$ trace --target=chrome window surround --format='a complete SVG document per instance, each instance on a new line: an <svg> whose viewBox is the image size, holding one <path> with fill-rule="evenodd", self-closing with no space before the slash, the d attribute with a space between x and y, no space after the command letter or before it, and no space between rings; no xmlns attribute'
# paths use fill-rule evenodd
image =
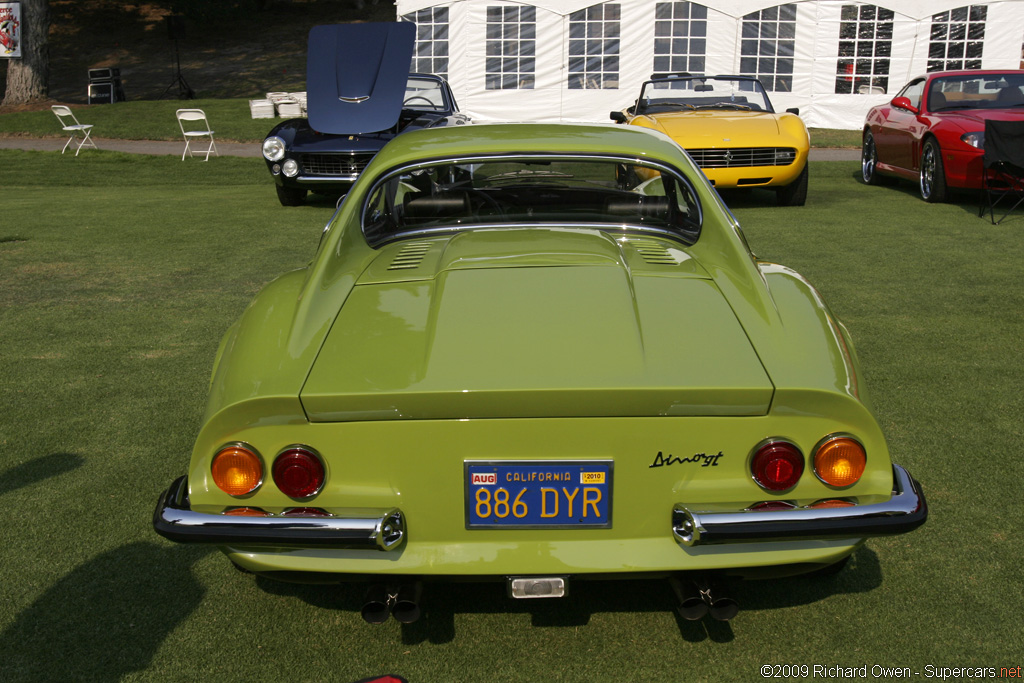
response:
<svg viewBox="0 0 1024 683"><path fill-rule="evenodd" d="M394 167L379 176L363 197L360 215L360 228L364 238L371 247L376 248L400 239L448 234L473 229L534 228L539 223L513 222L498 224L492 222L460 224L456 226L440 226L400 232L388 235L381 239L371 239L365 234L370 201L379 187L395 175L440 164L495 163L506 161L603 161L615 163L629 163L648 167L670 174L691 193L696 210L695 230L692 239L680 232L641 224L561 221L543 222L547 226L552 225L569 227L645 233L670 238L691 246L698 240L703 226L703 208L694 185L685 174L677 168L665 163L630 156L545 153L519 154L474 155L462 157L435 158Z"/></svg>

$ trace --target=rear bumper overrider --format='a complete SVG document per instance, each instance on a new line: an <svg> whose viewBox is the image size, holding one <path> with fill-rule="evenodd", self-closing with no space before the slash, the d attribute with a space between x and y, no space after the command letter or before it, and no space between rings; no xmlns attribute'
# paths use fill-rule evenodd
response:
<svg viewBox="0 0 1024 683"><path fill-rule="evenodd" d="M678 543L688 546L753 542L843 539L860 539L869 537L900 534L914 530L925 522L927 517L927 505L920 486L903 467L893 464L894 484L892 496L887 502L834 508L806 508L764 511L702 512L689 509L685 504L677 503L672 512L672 532Z"/></svg>
<svg viewBox="0 0 1024 683"><path fill-rule="evenodd" d="M206 543L226 546L247 545L260 545L390 550L397 548L405 538L405 517L398 508L363 508L342 510L329 517L296 517L272 515L251 517L201 513L191 510L188 494L187 477L181 476L160 496L154 515L153 524L157 533L173 541L185 543Z"/></svg>

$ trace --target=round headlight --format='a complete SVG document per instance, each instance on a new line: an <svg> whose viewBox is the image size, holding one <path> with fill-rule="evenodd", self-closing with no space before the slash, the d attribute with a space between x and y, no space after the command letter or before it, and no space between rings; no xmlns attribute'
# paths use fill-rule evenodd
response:
<svg viewBox="0 0 1024 683"><path fill-rule="evenodd" d="M776 492L786 491L796 485L803 472L804 466L803 456L798 447L791 442L775 439L771 439L761 445L755 453L751 461L751 473L757 484L766 490Z"/></svg>
<svg viewBox="0 0 1024 683"><path fill-rule="evenodd" d="M262 151L265 158L270 161L275 162L280 160L284 157L285 151L285 143L280 137L272 136L265 139L262 146Z"/></svg>
<svg viewBox="0 0 1024 683"><path fill-rule="evenodd" d="M298 166L297 162L293 159L287 159L282 166L282 170L284 175L289 178L294 177L298 174Z"/></svg>
<svg viewBox="0 0 1024 683"><path fill-rule="evenodd" d="M214 482L224 492L234 496L243 496L251 493L259 487L263 478L263 464L258 454L252 447L242 443L227 444L217 452L212 461L211 471Z"/></svg>
<svg viewBox="0 0 1024 683"><path fill-rule="evenodd" d="M840 488L848 487L859 481L865 469L866 461L866 454L863 446L854 438L847 436L831 436L822 441L815 450L814 461L814 470L819 479L828 485Z"/></svg>

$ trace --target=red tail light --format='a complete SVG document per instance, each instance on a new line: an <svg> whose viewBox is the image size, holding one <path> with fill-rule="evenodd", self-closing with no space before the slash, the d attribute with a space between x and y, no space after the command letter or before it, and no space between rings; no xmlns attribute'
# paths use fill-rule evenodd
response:
<svg viewBox="0 0 1024 683"><path fill-rule="evenodd" d="M787 441L771 440L759 447L755 453L751 462L751 473L756 482L763 488L769 491L784 491L794 487L803 473L804 465L803 455L795 445Z"/></svg>
<svg viewBox="0 0 1024 683"><path fill-rule="evenodd" d="M316 452L305 446L292 446L280 453L275 460L272 469L272 475L275 483L280 490L291 498L302 499L311 497L318 493L324 484L325 476L325 470L322 462Z"/></svg>

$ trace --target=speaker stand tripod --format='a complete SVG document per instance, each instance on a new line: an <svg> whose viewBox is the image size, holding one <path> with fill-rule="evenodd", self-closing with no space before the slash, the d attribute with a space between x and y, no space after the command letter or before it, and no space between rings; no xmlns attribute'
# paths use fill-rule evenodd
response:
<svg viewBox="0 0 1024 683"><path fill-rule="evenodd" d="M180 56L178 44L178 40L174 39L175 48L176 66L174 78L159 99L166 97L174 88L178 89L177 99L195 99L195 93L183 76L180 64Z"/></svg>

